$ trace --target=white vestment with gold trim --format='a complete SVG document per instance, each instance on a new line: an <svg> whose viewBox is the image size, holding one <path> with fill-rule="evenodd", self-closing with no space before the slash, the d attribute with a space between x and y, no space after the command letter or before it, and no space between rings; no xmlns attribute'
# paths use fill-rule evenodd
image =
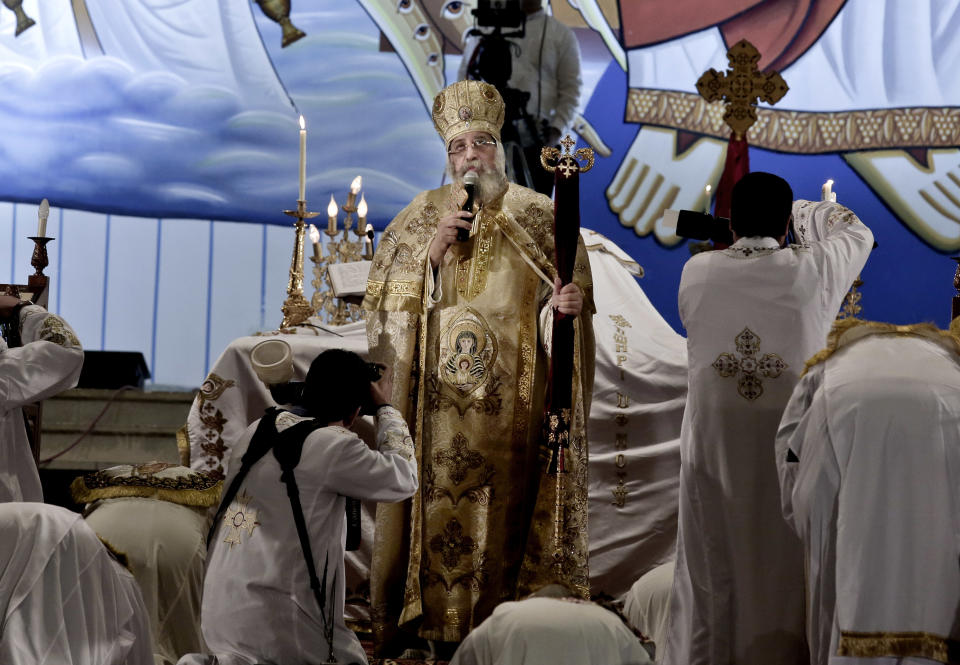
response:
<svg viewBox="0 0 960 665"><path fill-rule="evenodd" d="M793 210L799 245L781 249L773 238L742 238L729 249L696 254L684 267L679 290L679 312L688 334L689 390L681 434L681 475L677 562L671 598L671 616L663 662L673 665L779 664L799 665L807 659L803 633L803 566L800 542L782 517L773 445L780 417L807 359L823 345L846 291L864 265L874 237L852 212L837 204L796 201Z"/></svg>
<svg viewBox="0 0 960 665"><path fill-rule="evenodd" d="M786 409L777 439L776 458L783 488L783 513L804 542L808 573L808 632L812 663L822 665L931 662L955 662L960 636L956 623L960 586L960 353L960 341L911 335L867 334L811 368L798 385Z"/></svg>

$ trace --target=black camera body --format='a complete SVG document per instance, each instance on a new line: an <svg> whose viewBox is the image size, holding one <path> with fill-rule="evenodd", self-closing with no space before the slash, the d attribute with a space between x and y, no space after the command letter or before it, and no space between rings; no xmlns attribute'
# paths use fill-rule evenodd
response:
<svg viewBox="0 0 960 665"><path fill-rule="evenodd" d="M476 24L481 27L489 27L502 29L515 29L522 28L525 23L525 14L521 8L519 0L479 0L477 7L471 11L476 20Z"/></svg>
<svg viewBox="0 0 960 665"><path fill-rule="evenodd" d="M279 405L288 405L305 408L304 391L306 383L302 381L293 381L281 384L275 384L268 387L274 401ZM365 367L365 377L371 384L381 379L386 366L379 363L366 362ZM361 401L361 414L366 415L375 415L376 407L368 390Z"/></svg>
<svg viewBox="0 0 960 665"><path fill-rule="evenodd" d="M717 244L733 245L733 238L729 219L721 217L715 217L710 214L686 210L679 210L675 234L681 237L696 240L709 240Z"/></svg>

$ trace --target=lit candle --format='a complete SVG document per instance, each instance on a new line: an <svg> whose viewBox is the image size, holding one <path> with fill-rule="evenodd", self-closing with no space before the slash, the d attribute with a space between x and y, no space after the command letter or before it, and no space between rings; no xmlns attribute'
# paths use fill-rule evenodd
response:
<svg viewBox="0 0 960 665"><path fill-rule="evenodd" d="M334 199L332 194L327 210L328 214L328 234L333 235L337 234L337 219L338 207Z"/></svg>
<svg viewBox="0 0 960 665"><path fill-rule="evenodd" d="M301 114L299 120L300 129L299 134L299 193L298 200L305 201L306 158L306 137L305 120Z"/></svg>
<svg viewBox="0 0 960 665"><path fill-rule="evenodd" d="M320 262L320 233L314 224L309 224L309 236L313 246L313 257L315 262Z"/></svg>
<svg viewBox="0 0 960 665"><path fill-rule="evenodd" d="M367 217L368 207L365 201L365 198L362 194L360 202L357 208L358 222L358 229L365 229L366 215Z"/></svg>
<svg viewBox="0 0 960 665"><path fill-rule="evenodd" d="M47 221L49 214L49 202L45 197L41 203L38 210L38 226L37 237L46 237L45 234Z"/></svg>
<svg viewBox="0 0 960 665"><path fill-rule="evenodd" d="M822 187L821 200L824 201L836 202L836 193L832 192L832 186L834 182L832 179L828 179Z"/></svg>
<svg viewBox="0 0 960 665"><path fill-rule="evenodd" d="M348 200L348 207L352 207L355 201L356 194L360 191L362 183L362 177L359 175L353 179L350 186Z"/></svg>

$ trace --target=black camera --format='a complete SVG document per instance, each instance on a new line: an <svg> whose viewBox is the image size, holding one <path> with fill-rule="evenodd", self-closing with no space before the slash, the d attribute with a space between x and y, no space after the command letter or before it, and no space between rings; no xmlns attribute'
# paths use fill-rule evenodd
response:
<svg viewBox="0 0 960 665"><path fill-rule="evenodd" d="M371 384L380 380L386 368L383 364L372 362L366 362L367 374L367 378ZM361 415L376 415L376 405L373 400L372 396L368 390L361 404Z"/></svg>
<svg viewBox="0 0 960 665"><path fill-rule="evenodd" d="M526 16L520 5L519 0L479 0L477 7L471 11L476 20L476 24L481 27L490 27L502 29L514 29L521 28L525 23Z"/></svg>
<svg viewBox="0 0 960 665"><path fill-rule="evenodd" d="M710 240L716 244L721 243L727 245L733 244L733 238L729 219L722 217L715 217L707 213L685 210L665 210L663 216L665 228L675 227L674 233L681 237L696 240Z"/></svg>

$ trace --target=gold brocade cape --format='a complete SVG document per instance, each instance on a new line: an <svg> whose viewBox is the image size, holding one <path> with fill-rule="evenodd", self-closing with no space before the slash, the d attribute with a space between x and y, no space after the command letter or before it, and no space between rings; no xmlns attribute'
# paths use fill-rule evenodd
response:
<svg viewBox="0 0 960 665"><path fill-rule="evenodd" d="M452 245L439 269L440 299L430 308L431 294L426 293L429 246L440 218L460 206L467 196L458 184L419 194L386 228L374 258L364 302L371 359L390 365L394 371L393 403L404 414L415 440L421 487L409 502L378 505L371 577L372 621L378 648L391 639L399 624L427 639L459 642L502 601L515 599L553 581L565 583L584 597L589 596L587 557L587 443L585 426L594 375L593 301L590 268L583 242L579 241L574 280L584 292L583 309L575 324L576 331L569 472L565 477L559 549L555 544L556 478L545 474L545 456L539 446L549 360L539 335L539 314L553 292L553 204L549 198L512 183L500 199L487 204L478 214L472 239Z"/></svg>

